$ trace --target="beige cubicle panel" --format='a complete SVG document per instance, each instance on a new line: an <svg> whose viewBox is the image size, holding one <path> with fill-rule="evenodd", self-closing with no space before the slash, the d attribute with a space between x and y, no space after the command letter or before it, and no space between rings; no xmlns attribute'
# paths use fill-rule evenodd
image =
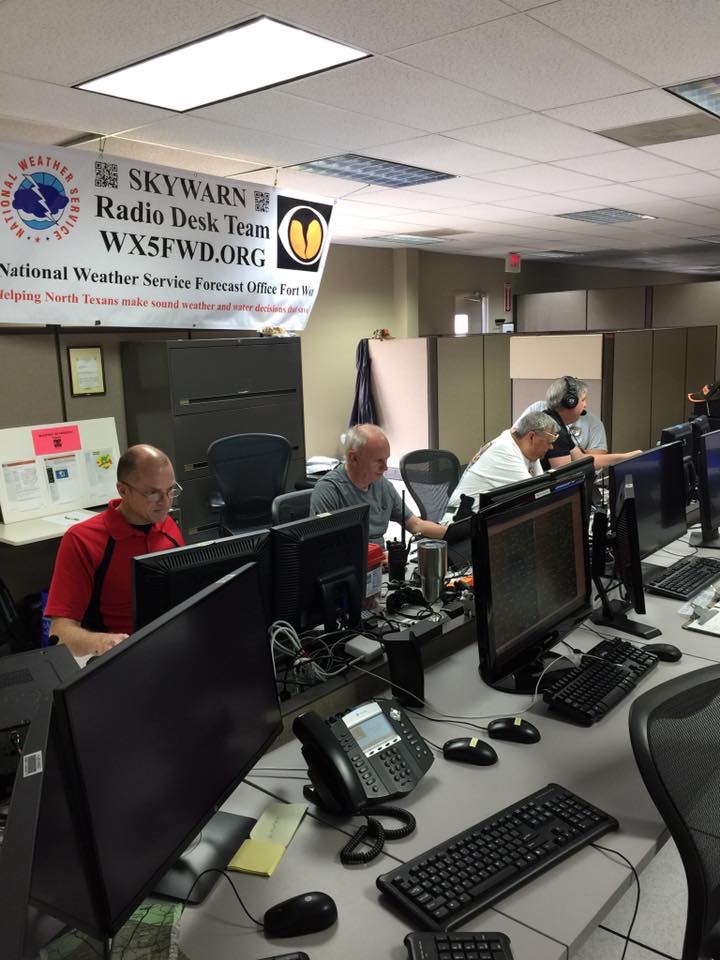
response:
<svg viewBox="0 0 720 960"><path fill-rule="evenodd" d="M509 370L512 383L512 421L516 420L529 404L544 398L547 388L556 378L567 375L574 376L587 382L593 410L599 411L602 405L603 365L603 334L571 334L567 335L547 334L543 336L513 336L510 341L509 360Z"/></svg>
<svg viewBox="0 0 720 960"><path fill-rule="evenodd" d="M0 379L3 385L3 403L0 409L0 429L37 423L47 423L58 422L64 419L61 388L58 376L58 358L54 336L50 334L0 334Z"/></svg>
<svg viewBox="0 0 720 960"><path fill-rule="evenodd" d="M686 329L653 330L651 412L649 446L659 440L662 428L683 421L686 403L684 388L686 377L686 355L687 333Z"/></svg>
<svg viewBox="0 0 720 960"><path fill-rule="evenodd" d="M485 352L489 341L500 338L500 336L480 336L461 337L437 337L437 403L438 447L453 451L462 463L467 463L486 439L485 420Z"/></svg>
<svg viewBox="0 0 720 960"><path fill-rule="evenodd" d="M497 436L512 423L512 385L510 375L510 349L511 337L504 335L489 335L483 339L485 343L484 358L484 378L485 400L484 404L485 424L485 442Z"/></svg>
<svg viewBox="0 0 720 960"><path fill-rule="evenodd" d="M622 451L637 449L647 449L650 445L653 345L653 331L622 331L606 335L605 374L605 390L602 418L605 424L611 450Z"/></svg>
<svg viewBox="0 0 720 960"><path fill-rule="evenodd" d="M698 413L696 405L687 400L687 394L699 390L703 385L711 383L716 379L715 370L715 360L717 345L717 325L687 328L687 340L685 370L684 405L684 419Z"/></svg>
<svg viewBox="0 0 720 960"><path fill-rule="evenodd" d="M391 449L390 464L397 466L403 453L435 446L437 437L434 362L434 338L410 338L387 340L369 340L369 353L371 361L371 381L378 417L378 422L387 435Z"/></svg>

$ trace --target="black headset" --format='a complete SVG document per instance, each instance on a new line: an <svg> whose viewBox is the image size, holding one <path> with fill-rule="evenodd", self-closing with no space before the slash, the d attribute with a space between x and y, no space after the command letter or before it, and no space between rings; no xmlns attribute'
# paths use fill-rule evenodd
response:
<svg viewBox="0 0 720 960"><path fill-rule="evenodd" d="M561 399L560 404L563 408L570 409L574 409L578 404L580 399L577 387L577 382L574 377L564 376L563 378L566 385L565 393Z"/></svg>

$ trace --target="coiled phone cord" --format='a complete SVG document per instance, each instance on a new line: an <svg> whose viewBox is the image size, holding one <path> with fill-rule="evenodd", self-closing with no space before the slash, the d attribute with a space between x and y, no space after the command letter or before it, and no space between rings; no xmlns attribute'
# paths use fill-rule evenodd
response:
<svg viewBox="0 0 720 960"><path fill-rule="evenodd" d="M366 864L375 859L382 851L386 840L400 839L413 833L416 828L416 819L410 812L400 808L389 806L375 806L371 809L375 815L392 817L405 825L401 827L392 829L384 827L376 817L365 814L367 823L360 826L340 852L340 861L344 865ZM370 845L368 850L358 851L357 847L362 843Z"/></svg>

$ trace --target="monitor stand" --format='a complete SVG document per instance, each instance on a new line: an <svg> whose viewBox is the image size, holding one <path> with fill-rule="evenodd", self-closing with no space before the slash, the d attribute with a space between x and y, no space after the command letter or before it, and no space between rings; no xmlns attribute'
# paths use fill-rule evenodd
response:
<svg viewBox="0 0 720 960"><path fill-rule="evenodd" d="M219 811L210 819L201 832L173 865L154 886L154 893L176 900L197 904L204 900L243 842L249 835L256 822L255 819ZM204 871L211 871L202 876Z"/></svg>
<svg viewBox="0 0 720 960"><path fill-rule="evenodd" d="M533 661L498 679L490 681L482 673L482 666L480 670L483 681L492 688L502 692L517 694L534 694L536 689L541 692L575 666L560 663L548 669L542 678L538 688L538 682L548 662L558 658L558 654L552 651L537 656Z"/></svg>
<svg viewBox="0 0 720 960"><path fill-rule="evenodd" d="M624 612L630 608L630 604L614 599L593 612L589 618L594 624L611 628L641 639L648 640L661 635L661 630L651 625L629 619Z"/></svg>
<svg viewBox="0 0 720 960"><path fill-rule="evenodd" d="M700 547L712 549L720 549L720 532L716 527L710 532L710 536L706 536L706 531L692 533L688 540L689 545L693 547Z"/></svg>

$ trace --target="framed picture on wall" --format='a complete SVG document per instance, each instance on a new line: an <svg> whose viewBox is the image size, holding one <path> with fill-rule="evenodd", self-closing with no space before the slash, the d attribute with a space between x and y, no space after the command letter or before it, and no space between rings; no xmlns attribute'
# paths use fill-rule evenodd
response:
<svg viewBox="0 0 720 960"><path fill-rule="evenodd" d="M102 395L106 393L102 350L101 346L87 346L85 347L68 347L68 357L71 393L72 397Z"/></svg>

